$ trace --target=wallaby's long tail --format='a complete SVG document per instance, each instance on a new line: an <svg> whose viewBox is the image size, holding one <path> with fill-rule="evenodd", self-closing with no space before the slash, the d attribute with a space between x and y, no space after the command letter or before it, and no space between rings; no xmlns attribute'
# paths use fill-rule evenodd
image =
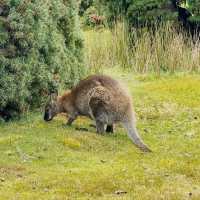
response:
<svg viewBox="0 0 200 200"><path fill-rule="evenodd" d="M152 152L150 148L143 142L138 133L136 127L135 127L133 122L124 122L123 124L126 129L128 133L128 135L135 145L141 150L145 152Z"/></svg>

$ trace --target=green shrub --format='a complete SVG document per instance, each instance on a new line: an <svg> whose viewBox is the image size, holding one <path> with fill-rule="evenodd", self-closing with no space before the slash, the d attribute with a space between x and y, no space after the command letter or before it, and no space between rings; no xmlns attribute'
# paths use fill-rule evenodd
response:
<svg viewBox="0 0 200 200"><path fill-rule="evenodd" d="M178 6L186 8L192 15L188 20L187 18L188 21L193 23L194 25L199 23L200 25L200 1L198 0L117 0L119 1L113 0L103 0L105 7L107 11L107 17L110 22L117 21L120 15L120 18L125 16L127 20L128 20L131 27L140 27L156 25L160 22L174 20L172 21L177 21L178 17ZM185 16L179 16L180 17L178 18L183 17Z"/></svg>
<svg viewBox="0 0 200 200"><path fill-rule="evenodd" d="M24 112L29 108L40 107L49 92L53 91L58 87L69 87L76 83L84 73L84 69L82 63L82 39L80 33L78 18L78 9L76 0L64 0L66 1L52 0L43 1L37 0L32 1L22 0L3 0L0 5L0 91L0 114L7 112L11 117L15 112L17 115Z"/></svg>
<svg viewBox="0 0 200 200"><path fill-rule="evenodd" d="M83 24L84 26L97 27L105 27L105 17L98 14L98 13L97 9L93 6L92 6L88 8L85 12L83 16Z"/></svg>
<svg viewBox="0 0 200 200"><path fill-rule="evenodd" d="M80 1L79 10L79 15L80 15L83 27L87 27L85 28L91 27L95 27L102 28L106 26L106 17L105 19L106 8L105 3L104 5L103 0L82 0Z"/></svg>
<svg viewBox="0 0 200 200"><path fill-rule="evenodd" d="M87 9L93 5L93 0L81 0L79 8L79 15L82 16L83 16L83 15Z"/></svg>
<svg viewBox="0 0 200 200"><path fill-rule="evenodd" d="M129 6L127 12L128 19L130 23L131 24L136 27L151 26L155 24L157 24L163 21L166 21L173 20L177 19L178 13L173 10L172 2L169 0L145 0L141 1L139 0L135 0L134 3Z"/></svg>
<svg viewBox="0 0 200 200"><path fill-rule="evenodd" d="M192 24L196 24L196 27L197 25L200 29L200 1L198 0L187 0L186 2L185 0L185 5L187 9L191 12L192 16L189 19L189 20Z"/></svg>
<svg viewBox="0 0 200 200"><path fill-rule="evenodd" d="M87 26L91 26L91 27L95 26L95 24L93 20L92 22L91 16L96 15L97 15L97 11L95 7L93 6L89 7L84 13L83 18L83 25Z"/></svg>
<svg viewBox="0 0 200 200"><path fill-rule="evenodd" d="M170 0L133 0L121 0L117 1L113 0L108 0L104 1L106 5L108 9L107 16L108 14L108 19L112 21L116 21L117 20L119 16L126 16L131 26L137 27L141 27L143 26L156 24L156 23L164 20L168 20L175 19L177 16L177 12L174 12L173 6L173 2Z"/></svg>

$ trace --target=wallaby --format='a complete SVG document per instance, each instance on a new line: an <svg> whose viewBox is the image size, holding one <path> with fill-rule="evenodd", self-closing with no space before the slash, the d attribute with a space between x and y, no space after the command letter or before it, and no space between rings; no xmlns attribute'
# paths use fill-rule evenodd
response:
<svg viewBox="0 0 200 200"><path fill-rule="evenodd" d="M135 118L133 109L132 104L132 100L130 96L126 90L122 86L118 81L108 76L102 75L93 75L81 81L70 91L59 97L55 94L50 95L50 100L45 107L45 111L44 120L49 122L55 116L59 113L65 113L69 116L68 120L67 125L71 125L74 120L80 115L88 117L95 120L97 133L104 133L105 124L109 126L106 128L112 130L112 124L121 122L126 129L130 138L137 147L146 152L152 151L144 143L140 137L135 126Z"/></svg>

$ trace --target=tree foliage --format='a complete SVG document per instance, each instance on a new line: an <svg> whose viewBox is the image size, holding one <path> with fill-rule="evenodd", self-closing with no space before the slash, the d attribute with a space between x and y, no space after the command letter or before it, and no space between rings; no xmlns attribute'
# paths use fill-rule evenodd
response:
<svg viewBox="0 0 200 200"><path fill-rule="evenodd" d="M81 0L79 8L79 14L82 16L87 9L93 5L93 0Z"/></svg>
<svg viewBox="0 0 200 200"><path fill-rule="evenodd" d="M128 14L128 18L130 23L138 27L139 26L143 26L147 24L148 25L155 24L155 23L167 20L173 20L177 18L177 13L173 8L173 6L170 0L145 0L141 1L139 0L135 0L134 3L129 6L127 14Z"/></svg>
<svg viewBox="0 0 200 200"><path fill-rule="evenodd" d="M105 10L107 10L107 16L109 21L117 20L120 17L126 17L129 22L131 26L140 27L146 26L147 25L151 25L161 21L178 20L179 16L178 7L180 7L184 6L187 11L191 13L191 15L187 20L192 22L193 21L194 21L199 24L200 20L200 1L198 0L116 0L103 0L104 6L105 6ZM98 1L100 0L95 0Z"/></svg>
<svg viewBox="0 0 200 200"><path fill-rule="evenodd" d="M190 19L189 17L190 22L198 23L199 28L200 26L200 1L198 0L186 0L185 3L186 9L188 9L191 13Z"/></svg>
<svg viewBox="0 0 200 200"><path fill-rule="evenodd" d="M65 85L69 87L78 81L84 72L82 64L82 41L80 33L78 18L78 9L76 0L48 0L44 1L38 0L0 0L0 116L6 113L12 117L14 113L18 114L23 112L29 108L34 106L39 107L48 93L56 89L58 85L61 86Z"/></svg>
<svg viewBox="0 0 200 200"><path fill-rule="evenodd" d="M113 0L106 0L105 3L109 10L108 15L109 19L113 20L114 19L118 18L118 16L126 16L129 22L133 26L140 27L149 24L155 23L158 21L175 19L177 16L177 12L174 10L172 1L170 0L121 0L117 1Z"/></svg>

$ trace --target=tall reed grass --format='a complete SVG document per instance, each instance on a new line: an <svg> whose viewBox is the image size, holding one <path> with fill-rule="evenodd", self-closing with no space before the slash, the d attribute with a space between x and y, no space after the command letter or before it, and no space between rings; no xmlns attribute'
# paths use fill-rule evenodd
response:
<svg viewBox="0 0 200 200"><path fill-rule="evenodd" d="M181 30L177 31L172 25L168 24L162 26L156 30L150 30L144 29L140 31L133 29L129 32L126 23L117 23L112 30L107 29L93 30L85 31L85 57L87 66L93 71L98 71L105 67L113 67L118 66L131 69L137 72L143 73L154 72L159 73L163 72L188 71L200 71L200 42L197 37L193 39Z"/></svg>

